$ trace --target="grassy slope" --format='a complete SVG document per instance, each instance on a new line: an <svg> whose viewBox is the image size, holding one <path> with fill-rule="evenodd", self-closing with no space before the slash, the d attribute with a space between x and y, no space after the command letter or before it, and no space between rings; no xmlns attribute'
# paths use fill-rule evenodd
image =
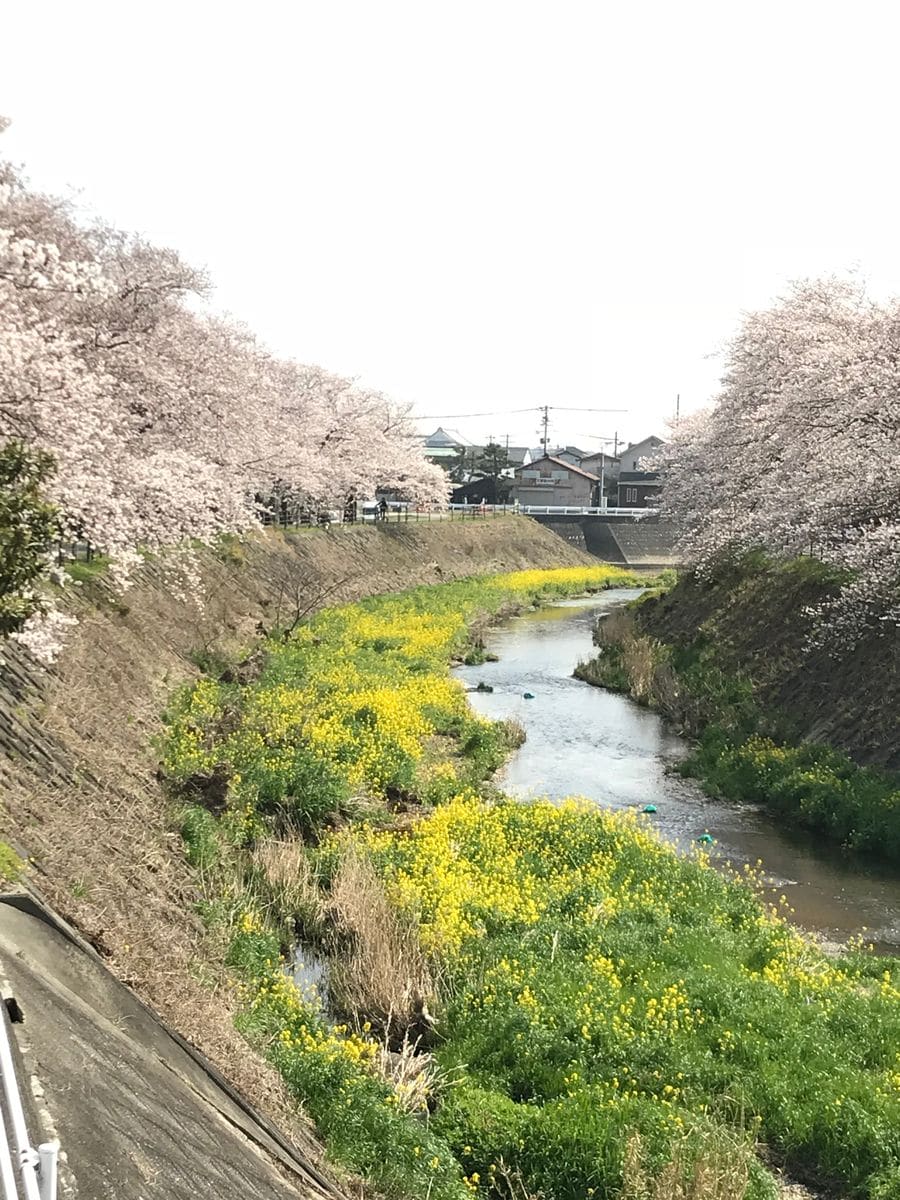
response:
<svg viewBox="0 0 900 1200"><path fill-rule="evenodd" d="M686 662L692 654L709 647L722 670L745 674L752 684L754 698L785 734L795 740L810 738L841 749L862 764L900 769L900 648L897 630L887 634L879 628L864 633L856 647L844 648L828 640L820 648L808 645L814 622L806 611L832 594L834 575L815 560L803 559L781 564L757 558L705 581L686 574L672 591L640 608L637 620L640 630L680 649Z"/></svg>
<svg viewBox="0 0 900 1200"><path fill-rule="evenodd" d="M759 1132L793 1169L885 1200L900 1188L900 965L854 955L832 964L755 900L751 889L671 852L639 825L589 807L483 803L478 782L495 761L496 731L467 715L441 680L449 656L465 648L463 622L485 608L483 583L424 590L321 615L293 642L270 645L268 666L244 690L199 688L175 705L167 769L184 781L224 763L231 798L218 818L194 808L184 833L211 889L209 915L229 932L231 961L248 988L240 1024L265 1051L326 1133L333 1151L392 1197L541 1196L549 1200L642 1195L640 1180L696 1171L717 1182L695 1196L769 1196L772 1183L751 1152ZM294 923L319 936L356 975L354 1002L343 992L347 1027L335 1028L281 974L279 952ZM429 1121L388 1078L373 1033L397 1048L397 1014L412 1028L425 1008L437 1018L431 1082L438 1109ZM323 838L308 762L318 762L351 826ZM436 803L435 814L411 826L384 813L399 792ZM290 888L269 869L273 834L295 854ZM423 721L445 745L443 756L418 753ZM298 824L319 844L309 852L290 838ZM366 882L365 862L374 864L387 893ZM364 900L351 920L350 884ZM507 599L498 580L494 611Z"/></svg>

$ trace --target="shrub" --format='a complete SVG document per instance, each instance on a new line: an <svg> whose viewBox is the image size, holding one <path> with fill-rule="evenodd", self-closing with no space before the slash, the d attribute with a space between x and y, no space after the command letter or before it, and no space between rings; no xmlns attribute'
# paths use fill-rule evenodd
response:
<svg viewBox="0 0 900 1200"><path fill-rule="evenodd" d="M831 748L812 745L790 747L758 735L736 740L732 731L719 725L706 728L696 751L681 764L681 771L698 776L709 790L733 801L763 804L803 827L819 830L853 850L900 861L900 790L891 776L858 766L847 756Z"/></svg>
<svg viewBox="0 0 900 1200"><path fill-rule="evenodd" d="M5 636L22 628L28 618L41 611L41 598L36 586L44 572L47 559L61 533L57 510L43 498L42 486L54 471L53 459L44 452L27 447L22 441L10 440L0 447L0 636Z"/></svg>
<svg viewBox="0 0 900 1200"><path fill-rule="evenodd" d="M4 842L0 842L0 882L13 882L18 879L24 868L24 863L12 848Z"/></svg>

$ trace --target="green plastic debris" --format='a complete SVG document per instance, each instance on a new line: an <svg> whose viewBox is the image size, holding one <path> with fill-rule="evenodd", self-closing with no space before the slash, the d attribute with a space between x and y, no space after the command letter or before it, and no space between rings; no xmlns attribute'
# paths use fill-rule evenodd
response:
<svg viewBox="0 0 900 1200"><path fill-rule="evenodd" d="M712 844L714 840L712 836L707 832L705 832L696 839L699 844L708 845Z"/></svg>
<svg viewBox="0 0 900 1200"><path fill-rule="evenodd" d="M523 693L523 698L529 700L535 698L534 694L528 691Z"/></svg>
<svg viewBox="0 0 900 1200"><path fill-rule="evenodd" d="M648 814L653 814L657 813L657 807L652 804L646 804L643 809L643 813Z"/></svg>

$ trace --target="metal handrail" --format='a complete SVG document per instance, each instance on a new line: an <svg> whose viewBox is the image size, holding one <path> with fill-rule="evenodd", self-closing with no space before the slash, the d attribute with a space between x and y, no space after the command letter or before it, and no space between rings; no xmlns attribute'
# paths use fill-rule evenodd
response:
<svg viewBox="0 0 900 1200"><path fill-rule="evenodd" d="M476 514L480 512L505 512L529 515L578 515L601 516L625 516L640 518L659 514L659 509L654 507L633 508L619 507L530 505L515 505L472 504L453 503L448 505L449 511L462 511Z"/></svg>
<svg viewBox="0 0 900 1200"><path fill-rule="evenodd" d="M0 1075L5 1103L4 1135L0 1143L0 1181L3 1187L3 1200L55 1200L57 1192L57 1172L59 1143L55 1141L43 1143L35 1149L29 1140L25 1113L14 1063L8 1008L0 997ZM17 1185L13 1158L18 1166L21 1194Z"/></svg>

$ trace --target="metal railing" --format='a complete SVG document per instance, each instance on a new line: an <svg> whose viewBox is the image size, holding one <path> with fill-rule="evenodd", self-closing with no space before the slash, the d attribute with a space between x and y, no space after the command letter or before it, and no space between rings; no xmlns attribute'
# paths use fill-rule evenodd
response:
<svg viewBox="0 0 900 1200"><path fill-rule="evenodd" d="M365 510L351 518L338 510L316 513L284 508L279 511L261 510L258 516L263 527L278 527L286 531L312 527L326 527L333 524L351 524L414 523L449 520L473 520L507 514L618 517L629 517L636 520L659 514L659 508L596 507L506 504L468 504L452 503L442 508L417 508L413 505L391 505L386 512ZM86 540L68 543L60 543L58 547L58 560L60 564L74 561L92 562L98 555L98 548Z"/></svg>
<svg viewBox="0 0 900 1200"><path fill-rule="evenodd" d="M648 507L640 508L572 506L528 505L478 505L480 506L451 504L450 510L486 511L517 513L527 515L566 515L609 516L623 516L639 519L658 514L659 509Z"/></svg>
<svg viewBox="0 0 900 1200"><path fill-rule="evenodd" d="M32 1146L28 1135L23 1102L15 1068L9 1014L5 1001L0 997L0 1071L3 1095L2 1111L4 1136L0 1138L0 1178L3 1200L56 1200L59 1143L55 1141L40 1144L36 1149Z"/></svg>

